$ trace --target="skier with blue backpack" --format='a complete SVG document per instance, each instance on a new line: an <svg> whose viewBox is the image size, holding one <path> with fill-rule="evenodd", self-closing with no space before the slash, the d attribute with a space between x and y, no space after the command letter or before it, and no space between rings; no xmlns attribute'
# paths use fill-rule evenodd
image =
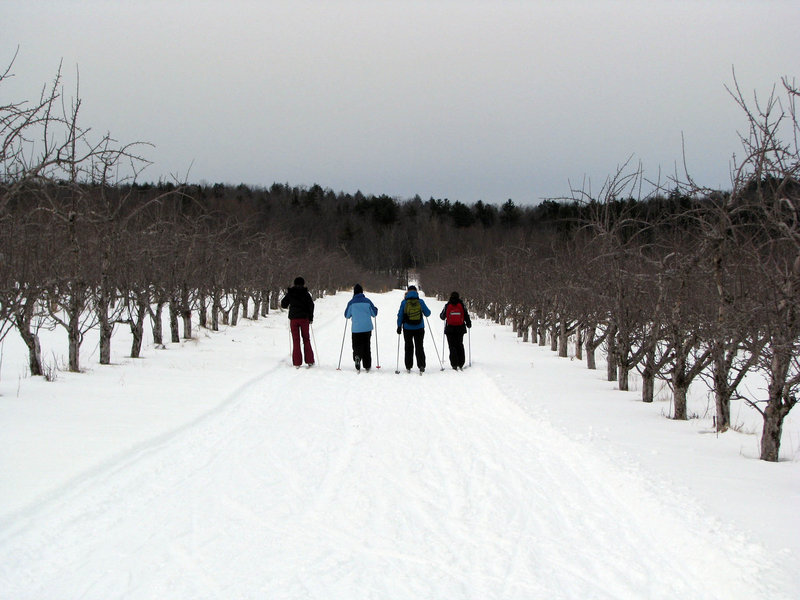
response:
<svg viewBox="0 0 800 600"><path fill-rule="evenodd" d="M400 335L402 330L404 341L404 360L406 369L409 373L413 366L413 361L415 356L420 373L425 372L426 360L423 343L425 330L423 317L430 317L431 311L419 296L416 286L410 285L408 289L398 311L397 322L397 334Z"/></svg>
<svg viewBox="0 0 800 600"><path fill-rule="evenodd" d="M370 371L372 363L371 358L371 335L373 328L372 318L377 316L378 310L370 300L364 295L362 286L357 283L354 287L354 296L348 303L344 313L346 319L352 319L351 329L353 354L356 370L360 371L362 364L366 372Z"/></svg>

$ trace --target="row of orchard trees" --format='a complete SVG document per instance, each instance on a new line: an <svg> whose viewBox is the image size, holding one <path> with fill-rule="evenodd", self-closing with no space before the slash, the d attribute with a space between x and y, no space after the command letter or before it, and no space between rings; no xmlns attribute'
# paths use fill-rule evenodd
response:
<svg viewBox="0 0 800 600"><path fill-rule="evenodd" d="M510 322L521 337L550 345L562 356L568 356L568 340L572 340L576 358L585 359L589 368L595 368L595 351L602 345L606 352L609 380L617 380L620 390L627 390L629 374L635 370L642 375L642 401L652 402L656 379L667 381L673 394L674 419L687 419L687 388L703 378L716 396L716 429L724 432L730 425L730 407L732 399L746 400L762 414L761 459L778 461L783 421L797 401L800 384L800 158L797 142L800 129L793 107L798 91L785 80L783 104L773 95L766 105L750 106L738 91L733 94L747 114L750 132L742 137L746 159L736 167L731 193L719 194L697 188L688 177L682 193L650 201L619 200L641 184L641 171L623 169L606 184L599 198L586 200L579 219L532 239L522 239L488 253L466 256L425 270L422 275L426 290L444 295L456 288L470 301L472 310L500 322ZM753 389L741 383L750 372L762 375L767 389Z"/></svg>
<svg viewBox="0 0 800 600"><path fill-rule="evenodd" d="M241 313L256 318L274 306L278 295L300 270L318 293L353 283L357 270L343 254L323 250L305 238L225 212L214 212L183 187L145 189L129 184L147 163L137 152L141 144L119 145L108 135L96 140L79 124L80 100L67 101L62 97L60 72L36 103L22 102L0 106L0 333L0 339L15 329L28 347L31 375L45 374L38 332L42 327L63 327L69 340L68 369L80 371L80 346L86 332L97 327L100 333L99 355L101 364L110 362L112 334L116 326L129 326L132 333L131 357L139 357L146 323L150 321L155 344L163 344L162 315L166 310L172 342L179 342L181 323L184 338L191 337L193 312L201 324L217 330L220 319L235 323ZM0 76L0 85L9 75L8 70Z"/></svg>
<svg viewBox="0 0 800 600"><path fill-rule="evenodd" d="M99 327L99 363L109 364L114 326L129 326L132 336L131 357L139 357L146 323L151 323L154 344L163 345L162 320L167 315L171 342L192 337L192 316L202 325L217 331L221 321L235 326L239 316L255 318L275 307L279 294L298 272L303 272L318 294L355 280L355 269L348 260L277 232L257 231L238 221L229 222L226 216L209 214L178 193L156 198L138 198L115 187L47 184L21 188L16 198L5 206L0 244L3 259L0 298L4 330L16 329L28 347L31 375L43 374L41 349L37 332L43 326L63 326L69 341L69 371L79 371L79 347L88 330Z"/></svg>

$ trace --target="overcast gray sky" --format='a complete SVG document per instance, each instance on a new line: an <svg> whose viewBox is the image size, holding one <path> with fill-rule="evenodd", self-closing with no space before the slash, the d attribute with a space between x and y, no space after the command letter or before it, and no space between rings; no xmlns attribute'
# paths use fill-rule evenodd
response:
<svg viewBox="0 0 800 600"><path fill-rule="evenodd" d="M5 66L19 45L13 79L0 87L0 102L36 98L63 58L66 94L73 97L79 70L84 124L124 142L148 141L156 146L145 154L153 163L140 178L144 181L187 177L190 182L270 185L275 182L409 198L415 196L501 203L510 198L520 205L568 195L571 187L595 190L632 154L649 178L666 177L682 164L682 134L690 173L703 185L729 189L731 155L740 149L737 135L747 124L724 87L732 84L732 66L742 89L767 95L782 76L800 76L800 1L619 2L431 1L330 0L326 1L81 1L2 0L0 60Z"/></svg>

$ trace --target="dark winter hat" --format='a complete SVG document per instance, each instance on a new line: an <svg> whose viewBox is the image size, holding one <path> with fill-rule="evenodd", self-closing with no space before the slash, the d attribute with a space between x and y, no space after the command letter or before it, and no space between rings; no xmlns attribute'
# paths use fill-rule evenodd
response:
<svg viewBox="0 0 800 600"><path fill-rule="evenodd" d="M416 286L412 284L413 285L409 285L407 291L417 291L417 287Z"/></svg>
<svg viewBox="0 0 800 600"><path fill-rule="evenodd" d="M360 284L356 284L354 287L354 294L361 294L363 293L363 289L361 285Z"/></svg>
<svg viewBox="0 0 800 600"><path fill-rule="evenodd" d="M453 291L450 296L449 301L450 303L454 303L459 301L459 296L458 292L454 291Z"/></svg>
<svg viewBox="0 0 800 600"><path fill-rule="evenodd" d="M305 285L305 281L303 277L296 277L294 280L294 285L297 286L303 286Z"/></svg>

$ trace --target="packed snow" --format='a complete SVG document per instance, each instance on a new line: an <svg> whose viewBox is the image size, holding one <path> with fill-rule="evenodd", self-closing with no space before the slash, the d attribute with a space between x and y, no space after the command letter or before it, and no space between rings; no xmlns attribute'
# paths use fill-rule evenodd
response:
<svg viewBox="0 0 800 600"><path fill-rule="evenodd" d="M693 389L691 421L672 422L666 389L652 405L641 404L638 391L622 392L605 379L604 365L590 372L581 361L559 358L547 348L523 342L509 328L476 318L466 342L471 364L462 373L449 369L439 313L444 303L425 298L432 310L425 339L428 367L424 375L404 372L394 325L402 291L377 294L365 291L380 310L371 373L355 372L343 310L351 295L343 292L317 301L313 332L318 364L311 369L291 367L287 313L280 311L215 332L196 328L196 338L159 349L149 344L142 359L130 359L126 328L117 328L112 366L97 365L97 340L89 334L82 347L83 374L58 371L54 382L27 376L24 348L13 332L3 341L0 388L0 597L14 600L148 598L389 599L795 599L800 597L800 427L797 414L787 420L781 463L758 461L759 422L752 410L737 403L731 412L738 431L712 433L713 401L704 388ZM43 335L44 355L51 367L65 364L65 334L56 330Z"/></svg>

